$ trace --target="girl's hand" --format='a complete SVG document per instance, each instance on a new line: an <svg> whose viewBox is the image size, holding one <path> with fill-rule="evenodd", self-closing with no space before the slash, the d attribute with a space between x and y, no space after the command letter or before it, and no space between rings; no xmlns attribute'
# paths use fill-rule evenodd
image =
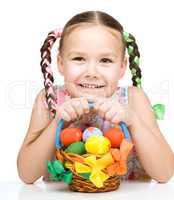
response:
<svg viewBox="0 0 174 200"><path fill-rule="evenodd" d="M72 98L67 100L62 104L57 107L56 115L56 119L63 119L68 122L73 121L80 118L83 114L88 113L89 113L89 107L87 99L88 98L82 97L78 98Z"/></svg>
<svg viewBox="0 0 174 200"><path fill-rule="evenodd" d="M102 118L104 118L112 123L116 123L116 124L120 122L121 121L125 122L127 125L128 126L132 125L135 115L134 111L131 109L129 105L126 105L120 104L116 98L109 98L99 97L95 98L94 96L93 100L94 104L94 108Z"/></svg>

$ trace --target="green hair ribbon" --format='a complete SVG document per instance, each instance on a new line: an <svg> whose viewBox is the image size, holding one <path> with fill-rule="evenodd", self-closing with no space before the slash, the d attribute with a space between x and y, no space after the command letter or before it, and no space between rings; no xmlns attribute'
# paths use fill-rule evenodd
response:
<svg viewBox="0 0 174 200"><path fill-rule="evenodd" d="M138 65L140 65L140 60L138 56L135 56L134 60L132 61Z"/></svg>
<svg viewBox="0 0 174 200"><path fill-rule="evenodd" d="M124 40L128 43L133 42L133 39L129 38L130 34L127 32L123 31L123 36Z"/></svg>
<svg viewBox="0 0 174 200"><path fill-rule="evenodd" d="M156 104L152 106L152 108L155 114L156 119L161 120L165 119L164 118L165 112L165 105L161 104Z"/></svg>
<svg viewBox="0 0 174 200"><path fill-rule="evenodd" d="M128 54L131 55L134 49L133 46L129 45L128 48Z"/></svg>
<svg viewBox="0 0 174 200"><path fill-rule="evenodd" d="M142 88L141 83L141 78L137 77L135 81L137 82L137 86L138 88Z"/></svg>

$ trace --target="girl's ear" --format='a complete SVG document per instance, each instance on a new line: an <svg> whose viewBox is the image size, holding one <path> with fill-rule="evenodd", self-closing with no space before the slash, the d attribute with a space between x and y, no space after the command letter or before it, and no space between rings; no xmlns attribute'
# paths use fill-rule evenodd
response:
<svg viewBox="0 0 174 200"><path fill-rule="evenodd" d="M64 69L63 62L62 58L60 54L58 54L57 59L57 66L58 70L60 73L60 74L64 76Z"/></svg>
<svg viewBox="0 0 174 200"><path fill-rule="evenodd" d="M127 68L127 60L128 60L126 56L125 56L122 62L120 70L120 75L119 79L121 79L124 75Z"/></svg>

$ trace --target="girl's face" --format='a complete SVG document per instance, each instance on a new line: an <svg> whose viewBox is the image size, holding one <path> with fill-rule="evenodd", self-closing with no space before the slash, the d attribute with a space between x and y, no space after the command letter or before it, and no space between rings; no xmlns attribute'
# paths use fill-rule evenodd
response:
<svg viewBox="0 0 174 200"><path fill-rule="evenodd" d="M80 26L79 28L75 28L65 39L63 45L63 50L61 55L58 55L58 70L64 77L65 86L68 91L72 97L77 97L89 95L93 95L101 97L110 97L114 92L116 90L119 79L123 76L126 69L127 60L125 56L123 60L123 46L121 38L121 34L117 31L100 25L94 26Z"/></svg>

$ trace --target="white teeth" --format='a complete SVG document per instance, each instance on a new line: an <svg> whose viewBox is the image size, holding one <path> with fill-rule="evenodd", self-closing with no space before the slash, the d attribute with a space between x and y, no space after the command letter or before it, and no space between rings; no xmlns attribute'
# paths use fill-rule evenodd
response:
<svg viewBox="0 0 174 200"><path fill-rule="evenodd" d="M90 84L92 85L88 84L78 84L82 87L95 89L93 88L101 88L105 86L99 85L94 85Z"/></svg>

